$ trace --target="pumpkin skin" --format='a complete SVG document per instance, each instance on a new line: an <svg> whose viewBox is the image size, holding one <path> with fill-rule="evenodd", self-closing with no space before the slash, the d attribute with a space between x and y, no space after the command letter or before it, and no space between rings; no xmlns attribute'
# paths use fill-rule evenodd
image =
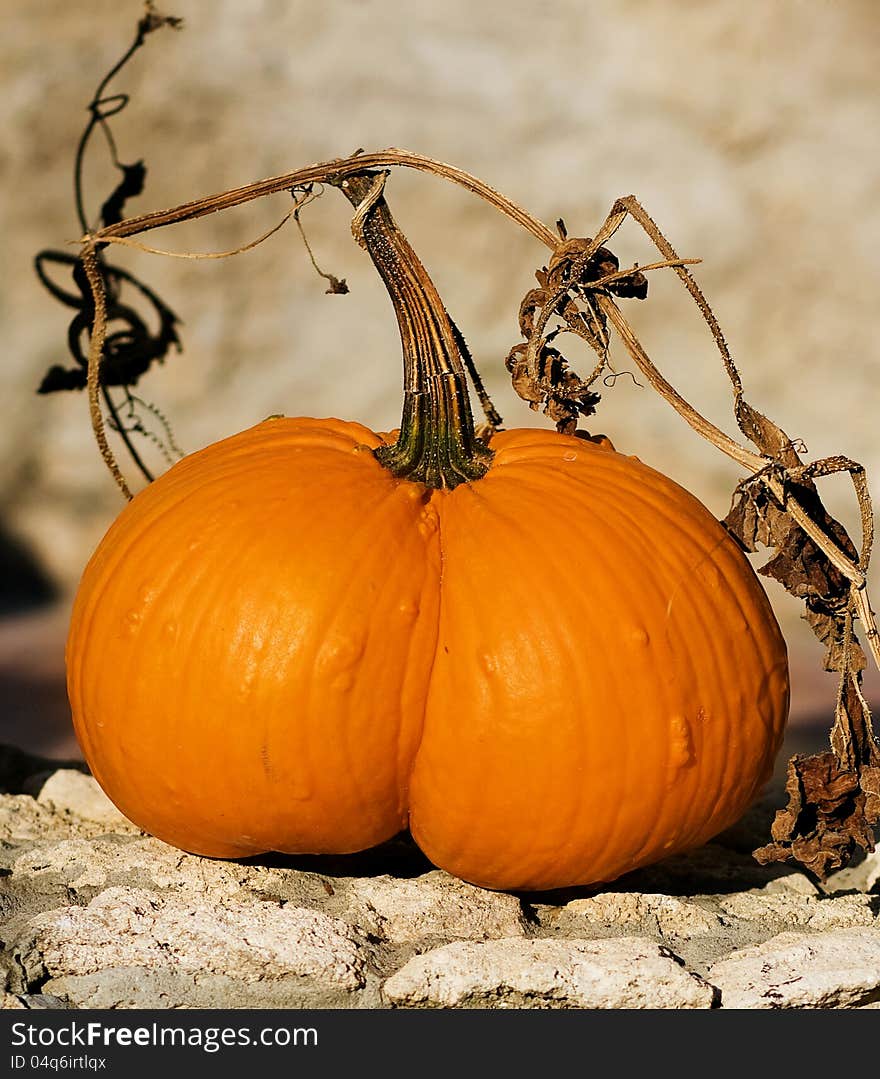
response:
<svg viewBox="0 0 880 1079"><path fill-rule="evenodd" d="M494 461L484 478L446 491L395 477L370 453L383 439L361 425L337 420L274 419L192 454L136 496L111 527L86 568L75 602L67 648L68 687L77 738L98 782L126 816L157 837L193 853L226 858L266 853L346 853L376 845L407 826L433 863L471 882L495 889L547 889L606 881L669 854L700 845L739 818L769 776L788 713L787 650L763 589L733 539L694 497L641 462L591 442L539 430L504 431L493 438Z"/></svg>

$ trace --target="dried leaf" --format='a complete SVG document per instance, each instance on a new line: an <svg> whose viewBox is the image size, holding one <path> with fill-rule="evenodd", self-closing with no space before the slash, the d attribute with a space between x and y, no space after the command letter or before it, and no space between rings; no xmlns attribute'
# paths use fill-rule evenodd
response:
<svg viewBox="0 0 880 1079"><path fill-rule="evenodd" d="M593 250L593 241L589 238L571 238L558 245L555 250L547 268L551 283L557 288L564 284L573 285L582 284L587 287L592 282L616 272L619 268L619 260L612 252L601 246Z"/></svg>
<svg viewBox="0 0 880 1079"><path fill-rule="evenodd" d="M835 722L830 735L832 749L843 766L856 770L880 766L880 750L874 740L870 710L861 692L861 673L856 671L845 671L840 686L835 714Z"/></svg>
<svg viewBox="0 0 880 1079"><path fill-rule="evenodd" d="M128 436L132 433L145 434L169 460L177 450L171 429L161 412L132 395L130 390L154 362L162 363L172 347L181 348L177 330L178 317L152 290L127 271L107 264L103 246L96 247L96 266L106 298L106 322L111 329L105 338L100 367L99 383L111 426L118 431L134 462L149 482L153 477ZM74 186L77 214L83 232L90 232L83 190L83 166L90 139L99 126L104 129L113 164L122 177L100 208L102 227L109 227L123 220L126 202L142 193L147 171L142 159L128 165L119 161L108 121L128 107L128 94L107 94L108 85L142 46L147 36L162 28L180 29L184 20L158 12L151 0L147 0L131 45L101 81L87 109L90 118L80 140L74 168ZM42 379L37 392L43 394L86 388L88 360L83 347L83 336L91 333L96 318L93 292L81 261L62 251L42 251L35 257L35 269L42 283L58 301L77 310L68 328L68 348L77 366L67 368L55 363ZM168 442L148 430L134 409L137 402L158 417L168 437ZM75 291L64 288L51 279L46 266L71 267ZM128 416L123 418L109 388L124 387ZM105 459L121 480L121 475L108 447ZM123 285L128 293L134 292L131 303L120 302ZM158 322L157 330L151 330L147 318Z"/></svg>
<svg viewBox="0 0 880 1079"><path fill-rule="evenodd" d="M752 407L740 396L737 400L735 409L736 419L741 430L771 461L776 462L788 468L797 468L801 463L793 443L783 430L761 413Z"/></svg>
<svg viewBox="0 0 880 1079"><path fill-rule="evenodd" d="M519 326L526 343L512 347L506 361L515 392L534 409L542 409L562 433L575 434L579 417L592 415L601 396L590 388L606 367L609 342L606 317L593 301L597 288L622 296L646 296L647 280L638 270L600 285L594 283L618 272L619 262L615 255L603 246L595 247L590 238L562 239L555 249L548 266L535 271L539 288L531 288L523 298L519 311ZM572 370L562 353L548 344L562 333L572 333L589 344L599 357L599 362L585 380Z"/></svg>
<svg viewBox="0 0 880 1079"><path fill-rule="evenodd" d="M325 294L338 295L346 295L350 291L345 278L339 278L329 272L326 276L328 283L328 287L325 291Z"/></svg>
<svg viewBox="0 0 880 1079"><path fill-rule="evenodd" d="M807 602L807 618L819 639L828 647L842 639L842 626L850 599L850 583L804 531L790 519L786 511L772 496L758 475L740 486L738 498L722 523L747 551L755 552L759 545L774 548L776 553L758 572L779 582L793 595ZM814 484L808 480L798 483L788 483L786 489L810 514L814 522L852 559L859 559L855 547L844 528L825 511ZM842 670L839 658L826 657L828 670Z"/></svg>
<svg viewBox="0 0 880 1079"><path fill-rule="evenodd" d="M542 405L544 414L554 421L561 432L573 434L576 429L579 416L592 414L600 397L569 368L566 360L558 350L546 344L540 347L537 360L537 374L530 370L527 345L520 344L511 349L505 362L511 377L513 387L519 396L537 410Z"/></svg>
<svg viewBox="0 0 880 1079"><path fill-rule="evenodd" d="M864 770L864 775L843 768L833 752L809 757L795 755L789 762L786 789L789 799L787 807L778 812L771 828L773 842L755 851L754 856L760 864L794 859L820 879L845 866L860 847L868 852L874 850L873 829L880 820L880 770L873 768Z"/></svg>
<svg viewBox="0 0 880 1079"><path fill-rule="evenodd" d="M151 33L165 26L175 30L183 28L184 22L183 18L164 14L156 10L153 0L147 0L145 5L146 11L139 24L139 31L144 35Z"/></svg>
<svg viewBox="0 0 880 1079"><path fill-rule="evenodd" d="M766 539L762 537L762 523L763 519L754 493L750 491L744 491L736 501L722 523L728 531L748 553L756 553L759 544L766 544Z"/></svg>
<svg viewBox="0 0 880 1079"><path fill-rule="evenodd" d="M804 599L819 598L830 606L845 607L849 590L849 583L812 541L798 526L790 523L786 532L781 538L771 535L778 553L759 571L764 575L778 581L794 596Z"/></svg>
<svg viewBox="0 0 880 1079"><path fill-rule="evenodd" d="M804 617L817 637L826 647L823 663L824 670L831 672L840 672L848 664L850 670L863 671L867 664L865 654L854 638L847 646L840 620L834 613L816 604L808 604ZM849 656L845 655L848 648Z"/></svg>
<svg viewBox="0 0 880 1079"><path fill-rule="evenodd" d="M861 769L860 782L862 791L865 796L864 812L866 817L873 822L880 822L880 767L873 766Z"/></svg>
<svg viewBox="0 0 880 1079"><path fill-rule="evenodd" d="M642 272L638 271L619 279L608 286L610 292L621 298L646 299L648 291L648 280Z"/></svg>
<svg viewBox="0 0 880 1079"><path fill-rule="evenodd" d="M873 831L880 818L880 800L877 790L879 759L868 708L859 688L866 658L852 630L851 583L766 489L759 474L744 485L724 524L749 552L761 545L773 548L776 553L759 572L780 582L790 593L806 601L806 620L825 647L824 668L840 673L841 682L831 740L832 752L807 758L797 757L790 762L787 786L789 805L778 813L771 832L774 842L754 852L759 862L796 860L821 879L846 864L859 848L873 850ZM744 431L764 451L777 455L771 467L804 473L797 451L781 429L742 401L737 414ZM785 483L785 492L807 510L814 523L850 558L858 562L858 552L844 528L827 513L810 478Z"/></svg>
<svg viewBox="0 0 880 1079"><path fill-rule="evenodd" d="M548 298L546 289L539 288L530 290L523 299L519 311L519 324L521 334L527 339L531 337L534 331L536 319Z"/></svg>
<svg viewBox="0 0 880 1079"><path fill-rule="evenodd" d="M528 369L526 344L518 344L511 349L505 361L506 368L511 374L513 388L520 398L528 402L535 410L544 398L544 392L532 377Z"/></svg>

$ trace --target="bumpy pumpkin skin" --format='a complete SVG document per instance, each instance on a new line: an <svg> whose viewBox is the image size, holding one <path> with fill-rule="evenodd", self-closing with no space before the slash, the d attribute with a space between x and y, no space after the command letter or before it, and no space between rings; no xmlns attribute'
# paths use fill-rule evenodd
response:
<svg viewBox="0 0 880 1079"><path fill-rule="evenodd" d="M152 834L187 851L219 857L239 857L272 850L295 852L349 852L373 846L406 827L408 778L420 733L437 628L439 557L435 518L422 487L398 482L371 454L380 438L360 425L339 421L271 420L184 459L135 498L116 520L85 570L75 603L67 650L69 692L77 737L99 783L127 816Z"/></svg>
<svg viewBox="0 0 880 1079"><path fill-rule="evenodd" d="M154 835L193 852L231 858L265 851L346 852L373 846L406 825L435 864L487 888L543 889L599 882L706 840L739 817L769 775L789 707L786 648L761 586L733 541L697 499L633 458L546 431L512 431L495 436L495 461L483 480L435 493L386 472L369 452L381 439L361 426L333 420L273 420L188 457L136 497L112 527L87 568L77 597L68 645L69 690L78 738L97 779L124 813Z"/></svg>
<svg viewBox="0 0 880 1079"><path fill-rule="evenodd" d="M496 457L485 479L439 495L443 562L440 628L424 727L410 794L412 835L432 860L452 873L488 887L536 890L613 880L626 871L701 844L737 820L769 777L783 734L789 699L786 647L762 587L736 544L702 504L681 487L631 457L550 432L522 430L499 434L492 442Z"/></svg>

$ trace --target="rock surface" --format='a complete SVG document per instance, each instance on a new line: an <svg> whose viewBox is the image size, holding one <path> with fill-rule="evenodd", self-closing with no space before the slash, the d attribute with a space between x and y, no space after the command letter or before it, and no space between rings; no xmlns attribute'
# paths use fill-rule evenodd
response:
<svg viewBox="0 0 880 1079"><path fill-rule="evenodd" d="M838 929L818 935L783 933L759 945L735 953L710 967L707 978L721 989L723 1006L731 1008L836 1008L866 1005L880 1000L880 928Z"/></svg>
<svg viewBox="0 0 880 1079"><path fill-rule="evenodd" d="M100 825L110 831L132 834L140 832L117 808L89 775L75 769L57 769L40 787L37 802L63 818L68 816L72 822Z"/></svg>
<svg viewBox="0 0 880 1079"><path fill-rule="evenodd" d="M602 926L634 930L648 929L663 937L683 937L700 936L718 930L722 923L718 915L696 903L664 895L633 892L608 892L584 899L575 899L547 917L547 925L557 929L576 932L581 928L594 928Z"/></svg>
<svg viewBox="0 0 880 1079"><path fill-rule="evenodd" d="M2 1008L343 1007L588 1008L870 1008L880 1001L880 884L875 856L836 875L822 886L785 867L759 867L744 852L752 841L741 826L700 850L631 874L612 885L563 893L516 895L484 891L433 868L407 838L399 838L370 853L333 858L272 856L240 862L213 861L181 852L139 831L115 809L90 776L70 768L54 770L36 757L3 771L1 753L0 836L0 983Z"/></svg>
<svg viewBox="0 0 880 1079"><path fill-rule="evenodd" d="M542 939L526 941L504 939L492 942L456 942L415 957L385 983L383 993L395 1005L446 1007L628 1008L711 1008L716 991L700 978L686 971L672 953L649 940L638 938L617 938L599 941Z"/></svg>
<svg viewBox="0 0 880 1079"><path fill-rule="evenodd" d="M29 921L29 934L19 937L17 957L23 985L40 979L44 992L87 1000L90 994L80 992L84 976L88 987L141 972L161 985L165 973L171 973L181 990L176 1004L199 998L200 981L218 975L229 985L309 980L314 990L353 991L364 987L363 961L355 928L327 915L288 904L263 902L214 904L182 896L167 897L145 890L110 887L84 907L68 906L39 915Z"/></svg>
<svg viewBox="0 0 880 1079"><path fill-rule="evenodd" d="M521 904L514 896L487 891L461 881L441 871L434 870L414 879L399 880L386 875L354 881L342 908L344 914L361 924L368 924L375 934L392 943L416 942L434 939L452 940L463 938L480 940L492 938L527 935L527 924Z"/></svg>

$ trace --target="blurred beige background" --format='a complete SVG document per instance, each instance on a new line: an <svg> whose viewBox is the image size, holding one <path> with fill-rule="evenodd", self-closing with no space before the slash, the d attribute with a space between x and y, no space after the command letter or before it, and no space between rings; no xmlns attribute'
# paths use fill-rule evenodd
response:
<svg viewBox="0 0 880 1079"><path fill-rule="evenodd" d="M549 223L563 215L572 234L591 234L617 195L636 193L682 255L704 258L696 273L727 334L752 402L806 443L811 458L842 452L863 462L879 485L877 293L880 275L880 22L874 0L713 0L644 0L528 2L295 0L163 0L162 10L185 17L185 31L155 34L109 90L129 92L133 104L113 123L122 161L147 160L146 193L126 209L133 215L366 147L404 146L455 163L494 184ZM44 293L31 268L34 253L78 237L71 186L72 157L95 85L127 45L142 6L133 0L5 0L0 68L6 119L0 153L0 220L4 241L0 523L58 591L55 605L11 601L0 625L0 737L61 754L76 751L66 728L62 651L67 605L82 566L122 502L91 440L84 393L36 397L35 389L48 366L64 362L68 312ZM323 268L349 279L350 296L326 296L293 226L242 257L220 262L182 262L117 251L115 260L140 274L182 316L185 351L145 377L138 391L172 417L179 444L189 451L276 413L344 416L381 428L397 425L401 367L393 317L365 257L350 240L348 203L330 190L303 218ZM540 423L508 389L502 360L517 338L516 309L545 253L531 238L472 197L429 177L395 173L387 191L395 214L431 271L509 425ZM595 428L690 488L722 517L739 476L736 467L698 439L659 398L623 377L606 393ZM626 307L659 367L705 414L732 433L729 389L700 319L673 278L653 275L650 300ZM221 250L250 240L278 219L290 203L282 196L191 226L150 234L149 242L171 249ZM771 583L768 588L792 646L796 715L803 721L833 709L834 680L818 673L820 650L799 618L800 608ZM86 180L92 214L115 182L97 138ZM845 480L824 484L829 506L855 530L857 518ZM631 225L612 245L622 259L650 262L653 252Z"/></svg>

